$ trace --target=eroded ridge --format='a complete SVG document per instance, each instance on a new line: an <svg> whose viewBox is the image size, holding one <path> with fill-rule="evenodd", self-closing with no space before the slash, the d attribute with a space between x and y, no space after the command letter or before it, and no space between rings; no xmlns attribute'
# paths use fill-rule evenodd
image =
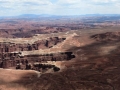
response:
<svg viewBox="0 0 120 90"><path fill-rule="evenodd" d="M37 40L33 43L19 43L15 44L17 43L5 42L0 42L0 68L7 68L14 69L31 70L35 70L39 71L44 70L47 68L47 69L51 69L51 67L54 71L58 71L61 69L55 65L54 65L50 63L48 63L48 61L53 62L70 60L76 56L71 52L64 52L66 51L62 52L63 51L59 52L58 51L54 52L44 53L39 53L40 51L38 50L46 50L50 48L51 48L59 43L63 42L66 38L53 37L49 37L51 38L48 38L44 40L40 39L42 40ZM35 51L39 51L38 52L37 54L32 53ZM25 52L27 54L24 54L24 50Z"/></svg>
<svg viewBox="0 0 120 90"><path fill-rule="evenodd" d="M46 48L50 48L54 46L55 45L56 45L61 42L65 40L65 38L51 37L53 38L49 38L46 40L38 40L31 44L32 43L23 43L25 44L17 43L19 44L8 42L0 42L0 50L1 54L3 52L7 52L22 51L29 51L42 49Z"/></svg>
<svg viewBox="0 0 120 90"><path fill-rule="evenodd" d="M120 40L120 32L105 32L107 33L96 34L91 36L91 38L92 38L98 41L105 41L116 40Z"/></svg>

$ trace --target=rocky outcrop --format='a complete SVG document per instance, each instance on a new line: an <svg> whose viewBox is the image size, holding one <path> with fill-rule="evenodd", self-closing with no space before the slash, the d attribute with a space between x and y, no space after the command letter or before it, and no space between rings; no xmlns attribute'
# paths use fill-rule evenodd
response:
<svg viewBox="0 0 120 90"><path fill-rule="evenodd" d="M107 32L105 33L92 35L91 38L92 38L98 41L107 41L116 40L120 40L120 32Z"/></svg>
<svg viewBox="0 0 120 90"><path fill-rule="evenodd" d="M47 38L43 39L43 38L38 39L38 37L37 36L37 40L29 43L29 40L28 43L14 43L17 42L12 39L10 41L5 39L1 39L0 46L0 68L7 68L18 69L31 70L29 69L40 71L44 69L53 69L54 71L58 71L61 69L56 66L51 64L46 63L49 61L54 62L61 61L65 61L70 60L75 57L72 52L54 53L49 54L35 55L28 55L22 56L22 51L30 51L43 49L47 49L51 48L59 43L63 42L66 38L54 37ZM45 27L47 28L39 29L34 29L28 30L23 28L17 29L0 29L0 37L7 37L16 38L18 37L23 38L23 37L25 38L34 36L36 34L41 34L54 33L66 31L66 29L59 27ZM25 39L25 41L27 40L29 39ZM17 39L20 40L22 39Z"/></svg>
<svg viewBox="0 0 120 90"><path fill-rule="evenodd" d="M7 52L22 51L29 51L42 49L46 48L50 48L59 43L65 40L65 38L64 38L52 37L54 38L50 38L46 40L40 40L36 41L32 44L27 43L29 44L18 44L7 42L1 42L0 45L0 50L1 54L3 52Z"/></svg>
<svg viewBox="0 0 120 90"><path fill-rule="evenodd" d="M17 44L9 42L1 42L0 45L0 68L10 68L10 67L18 69L31 69L38 70L39 72L40 68L41 67L36 67L36 65L38 65L44 62L51 61L58 61L69 60L75 57L76 56L72 55L72 52L55 53L48 54L38 55L28 55L22 56L22 51L29 51L42 49L46 48L50 48L65 40L65 38L53 37L49 38L48 39L35 41L34 43L30 44L29 43ZM60 69L55 66L53 66L54 71L56 71ZM51 65L45 66L47 65L41 65L45 68L47 68Z"/></svg>
<svg viewBox="0 0 120 90"><path fill-rule="evenodd" d="M47 28L44 28L40 29L42 28L38 29L34 29L34 28L30 30L30 29L21 28L13 29L0 29L0 37L9 38L9 37L12 38L26 38L34 36L36 34L44 34L55 33L68 31L64 28L56 27L58 28L54 27L45 27Z"/></svg>
<svg viewBox="0 0 120 90"><path fill-rule="evenodd" d="M49 54L37 55L29 55L23 56L19 55L22 53L4 53L0 54L0 68L8 68L12 67L18 69L30 69L37 70L39 71L41 67L43 69L48 68L52 68L56 69L54 71L60 70L55 66L48 65L46 62L49 61L59 61L72 60L70 59L75 58L75 54L74 56L72 52L64 52L62 53L53 53ZM42 63L46 63L46 64L42 64Z"/></svg>

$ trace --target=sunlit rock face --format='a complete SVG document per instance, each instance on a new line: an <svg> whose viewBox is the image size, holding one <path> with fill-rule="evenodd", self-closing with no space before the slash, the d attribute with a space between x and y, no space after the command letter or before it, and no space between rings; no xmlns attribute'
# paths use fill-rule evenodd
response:
<svg viewBox="0 0 120 90"><path fill-rule="evenodd" d="M46 48L50 48L53 47L53 46L58 44L59 43L64 41L66 39L64 38L52 37L54 38L50 38L47 40L38 40L31 44L30 45L28 40L28 43L23 44L19 43L18 44L9 42L0 42L0 52L8 52L23 51L29 51L42 49Z"/></svg>
<svg viewBox="0 0 120 90"><path fill-rule="evenodd" d="M50 37L45 39L40 39L40 41L37 37L37 40L32 43L29 43L29 37L28 39L28 43L20 43L4 42L0 42L0 68L9 68L16 69L31 70L35 70L40 71L44 69L52 68L54 71L58 71L61 69L56 66L51 64L49 64L46 62L49 61L53 62L70 60L76 56L71 52L61 52L55 51L54 53L50 52L42 53L44 54L38 52L37 54L34 54L35 51L43 50L47 50L55 46L59 43L61 43L67 38L51 37ZM24 55L24 50L27 53L25 54ZM30 51L30 55L29 53Z"/></svg>

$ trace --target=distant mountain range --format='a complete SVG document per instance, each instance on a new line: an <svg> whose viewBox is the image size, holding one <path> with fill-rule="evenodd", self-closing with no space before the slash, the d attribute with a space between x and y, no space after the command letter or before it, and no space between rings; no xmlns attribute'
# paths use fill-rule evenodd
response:
<svg viewBox="0 0 120 90"><path fill-rule="evenodd" d="M54 15L44 14L37 15L35 14L21 14L23 15L13 16L0 16L0 19L11 18L24 19L28 19L41 18L56 18L67 17L65 16Z"/></svg>
<svg viewBox="0 0 120 90"><path fill-rule="evenodd" d="M16 17L23 17L24 19L24 17L28 18L32 18L41 17L51 17L56 15L54 15L42 14L41 15L31 14L23 14Z"/></svg>
<svg viewBox="0 0 120 90"><path fill-rule="evenodd" d="M28 19L35 18L75 18L80 17L78 18L82 17L80 18L87 17L120 17L120 14L92 14L78 15L56 15L42 14L38 15L34 14L21 14L23 15L13 16L1 16L0 19L9 18L21 18L19 19L24 18Z"/></svg>
<svg viewBox="0 0 120 90"><path fill-rule="evenodd" d="M96 16L120 16L120 14L92 14L78 15L57 15L43 14L38 15L34 14L23 14L16 17L25 17L30 18L43 17L83 17Z"/></svg>

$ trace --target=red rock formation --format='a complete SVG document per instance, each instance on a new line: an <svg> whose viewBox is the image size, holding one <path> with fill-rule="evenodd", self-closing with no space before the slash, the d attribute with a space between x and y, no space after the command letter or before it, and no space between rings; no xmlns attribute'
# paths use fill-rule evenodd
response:
<svg viewBox="0 0 120 90"><path fill-rule="evenodd" d="M4 53L0 54L0 68L8 68L12 67L18 69L32 69L38 70L40 69L39 64L43 63L41 62L52 61L58 61L69 60L73 58L75 58L75 56L71 54L73 53L71 52L66 52L62 53L57 53L57 54L55 53L51 54L37 55L32 55L20 56L20 53ZM39 65L35 67L38 67L37 68L37 69L34 67L31 67L33 68L30 67L35 65Z"/></svg>
<svg viewBox="0 0 120 90"><path fill-rule="evenodd" d="M64 38L52 37L54 38L51 38L47 40L40 40L36 41L32 44L27 43L29 44L18 44L7 42L1 42L0 45L0 50L1 54L3 52L8 52L21 51L29 51L42 49L46 48L50 48L59 43L60 42L61 42L66 39Z"/></svg>
<svg viewBox="0 0 120 90"><path fill-rule="evenodd" d="M107 33L97 34L93 35L90 37L98 41L102 41L113 40L119 40L120 38L120 32L105 32Z"/></svg>

